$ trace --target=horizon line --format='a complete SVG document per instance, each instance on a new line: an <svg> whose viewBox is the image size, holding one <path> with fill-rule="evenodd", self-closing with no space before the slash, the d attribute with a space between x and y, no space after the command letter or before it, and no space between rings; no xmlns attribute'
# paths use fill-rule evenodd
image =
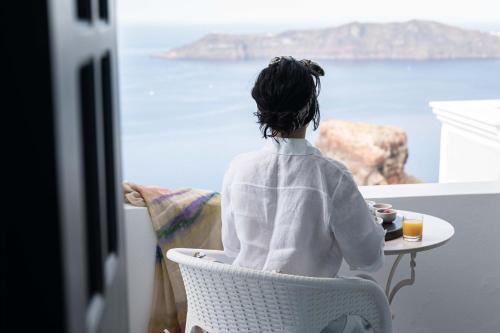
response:
<svg viewBox="0 0 500 333"><path fill-rule="evenodd" d="M243 21L239 20L231 21L233 20L217 21L212 20L202 21L190 20L180 21L171 21L154 19L152 20L142 20L126 18L118 19L118 24L128 26L134 25L153 26L189 26L194 25L198 26L202 25L221 26L244 26L248 27L265 25L270 27L273 26L277 27L288 23L292 28L300 26L304 27L308 25L312 28L329 27L334 27L352 23L378 23L382 24L393 23L402 23L412 21L430 21L444 24L457 26L463 28L469 28L483 26L490 26L495 29L500 30L500 22L492 21L456 20L440 20L427 18L395 19L354 19L336 20L335 22L319 21L282 20L247 20Z"/></svg>

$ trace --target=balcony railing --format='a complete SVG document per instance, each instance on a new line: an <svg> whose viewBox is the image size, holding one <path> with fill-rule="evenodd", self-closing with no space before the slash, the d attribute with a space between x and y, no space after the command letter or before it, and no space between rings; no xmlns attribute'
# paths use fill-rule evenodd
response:
<svg viewBox="0 0 500 333"><path fill-rule="evenodd" d="M481 183L392 185L360 187L364 196L381 202L388 202L400 209L416 211L440 217L452 223L455 228L455 234L451 241L442 247L418 254L416 271L417 279L413 286L401 289L391 305L395 317L394 326L396 332L495 332L500 326L498 311L500 307L500 266L498 262L500 238L500 182ZM145 332L149 315L153 285L155 238L146 208L126 207L126 230L128 283L129 299L134 301L128 305L132 332ZM384 268L373 276L384 286L394 257L387 256ZM401 262L394 280L405 279L409 273L409 265ZM352 275L358 272L350 272L343 265L339 275Z"/></svg>

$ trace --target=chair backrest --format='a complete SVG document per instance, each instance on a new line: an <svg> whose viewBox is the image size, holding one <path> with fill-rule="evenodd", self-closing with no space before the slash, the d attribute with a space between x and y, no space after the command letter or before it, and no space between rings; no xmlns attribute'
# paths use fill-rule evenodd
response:
<svg viewBox="0 0 500 333"><path fill-rule="evenodd" d="M367 320L377 333L392 333L392 324L388 301L380 287L374 282L362 279L320 278L298 276L247 269L194 257L195 252L202 252L218 260L223 261L223 251L192 249L170 249L166 255L169 259L179 264L186 290L188 305L188 326L196 325L212 333L235 332L320 332L328 323L344 314L360 316ZM189 326L185 331L189 333Z"/></svg>

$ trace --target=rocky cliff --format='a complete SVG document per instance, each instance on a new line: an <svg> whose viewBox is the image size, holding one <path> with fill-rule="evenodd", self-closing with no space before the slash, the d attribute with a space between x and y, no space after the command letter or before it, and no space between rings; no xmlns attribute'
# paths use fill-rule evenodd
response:
<svg viewBox="0 0 500 333"><path fill-rule="evenodd" d="M358 185L372 185L414 183L420 182L415 178L407 175L404 170L404 166L408 157L407 140L406 134L403 130L396 127L359 123L337 120L328 120L322 122L319 128L319 135L315 145L325 156L335 159L345 164L351 171Z"/></svg>
<svg viewBox="0 0 500 333"><path fill-rule="evenodd" d="M291 55L298 58L325 59L446 59L473 58L500 58L500 36L488 33L464 29L431 21L412 20L407 22L391 23L361 23L355 22L335 27L322 29L289 31L278 34L235 35L229 34L210 34L190 44L169 51L159 56L170 59L240 60L253 59L269 59L278 55Z"/></svg>

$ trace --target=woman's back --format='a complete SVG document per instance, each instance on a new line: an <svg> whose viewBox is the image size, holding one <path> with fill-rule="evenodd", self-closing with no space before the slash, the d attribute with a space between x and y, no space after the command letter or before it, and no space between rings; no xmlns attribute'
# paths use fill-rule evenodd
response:
<svg viewBox="0 0 500 333"><path fill-rule="evenodd" d="M353 267L374 269L382 263L381 247L384 231L372 222L364 201L356 187L349 172L339 163L323 157L320 152L304 139L270 140L262 150L241 155L233 161L225 177L222 196L223 232L224 249L228 255L235 258L233 265L300 275L332 277L338 272L343 256Z"/></svg>

